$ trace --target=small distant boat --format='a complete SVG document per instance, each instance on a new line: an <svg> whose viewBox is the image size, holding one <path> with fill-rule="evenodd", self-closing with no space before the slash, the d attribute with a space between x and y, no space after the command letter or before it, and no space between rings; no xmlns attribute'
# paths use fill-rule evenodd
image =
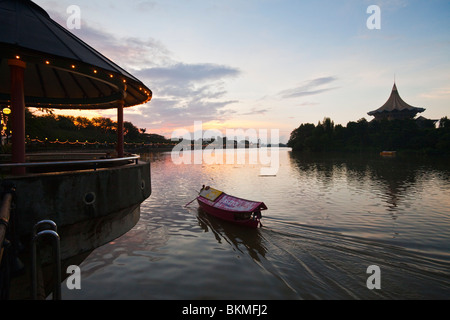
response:
<svg viewBox="0 0 450 320"><path fill-rule="evenodd" d="M387 156L389 157L396 156L396 151L384 151L380 152L380 155L383 156Z"/></svg>
<svg viewBox="0 0 450 320"><path fill-rule="evenodd" d="M252 201L232 196L208 186L203 186L197 198L197 200L200 206L206 213L223 220L239 225L252 228L258 228L261 224L261 211L267 209L266 205L262 202Z"/></svg>

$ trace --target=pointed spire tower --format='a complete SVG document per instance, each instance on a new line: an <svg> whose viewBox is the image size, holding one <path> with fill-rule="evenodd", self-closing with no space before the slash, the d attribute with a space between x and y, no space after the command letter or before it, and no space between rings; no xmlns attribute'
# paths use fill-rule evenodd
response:
<svg viewBox="0 0 450 320"><path fill-rule="evenodd" d="M395 81L389 98L385 104L376 110L369 112L368 111L368 115L375 117L375 120L381 120L385 119L389 120L402 119L410 119L414 118L417 114L425 111L426 109L422 108L414 107L406 103L400 96L397 89Z"/></svg>

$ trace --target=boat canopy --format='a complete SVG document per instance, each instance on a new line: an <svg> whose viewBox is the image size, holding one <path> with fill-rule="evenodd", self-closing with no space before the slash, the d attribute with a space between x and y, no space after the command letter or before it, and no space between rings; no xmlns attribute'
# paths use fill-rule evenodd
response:
<svg viewBox="0 0 450 320"><path fill-rule="evenodd" d="M241 212L253 212L259 210L266 210L267 206L262 202L252 201L232 196L213 188L205 188L200 191L200 196L204 198L205 202L209 205L215 208L228 211Z"/></svg>

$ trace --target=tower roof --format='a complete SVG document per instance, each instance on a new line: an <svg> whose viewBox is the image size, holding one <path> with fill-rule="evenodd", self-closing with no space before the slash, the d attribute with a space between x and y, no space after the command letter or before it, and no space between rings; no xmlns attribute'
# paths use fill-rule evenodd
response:
<svg viewBox="0 0 450 320"><path fill-rule="evenodd" d="M399 94L395 82L391 94L389 98L385 104L376 110L369 112L368 111L368 115L375 116L382 113L401 112L413 112L418 113L426 111L424 108L420 108L412 106L408 104L401 98Z"/></svg>

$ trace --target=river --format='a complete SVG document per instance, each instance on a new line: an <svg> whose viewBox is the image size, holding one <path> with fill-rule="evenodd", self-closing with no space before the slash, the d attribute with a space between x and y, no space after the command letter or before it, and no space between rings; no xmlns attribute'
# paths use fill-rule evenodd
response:
<svg viewBox="0 0 450 320"><path fill-rule="evenodd" d="M204 161L200 164L178 163L171 152L143 154L142 158L151 162L152 195L141 206L141 218L135 227L125 235L95 250L81 265L81 290L70 290L63 284L63 299L156 299L187 300L208 299L214 300L247 299L289 300L306 299L445 299L450 298L450 165L448 160L405 157L384 158L380 156L343 155L300 156L285 148L271 152L271 160L276 159L276 172L269 175L261 172L268 164L250 160L253 153L262 152L257 149L227 150L243 157L244 161ZM186 207L204 183L236 196L265 202L268 208L263 214L262 229L250 230L208 217L195 202Z"/></svg>

